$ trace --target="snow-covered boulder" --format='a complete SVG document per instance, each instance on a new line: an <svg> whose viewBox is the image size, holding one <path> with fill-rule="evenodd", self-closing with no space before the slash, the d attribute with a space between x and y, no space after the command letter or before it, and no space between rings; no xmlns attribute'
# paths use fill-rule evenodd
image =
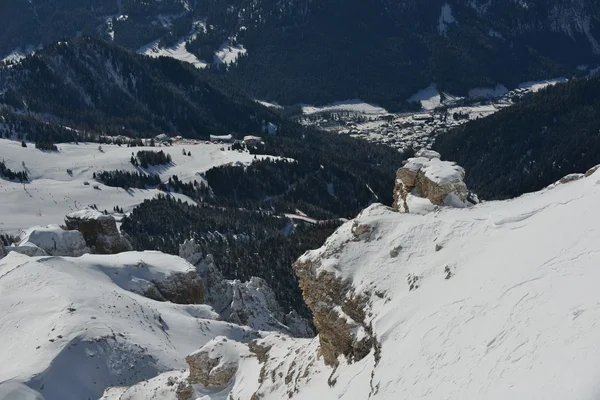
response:
<svg viewBox="0 0 600 400"><path fill-rule="evenodd" d="M16 246L10 246L6 248L6 252L10 253L12 252L25 255L32 257L48 256L48 253L39 247L32 243L26 242L20 245Z"/></svg>
<svg viewBox="0 0 600 400"><path fill-rule="evenodd" d="M428 150L418 152L416 157L408 159L404 166L398 170L394 192L394 208L403 212L420 213L426 213L438 206L448 206L461 208L469 205L468 197L469 193L464 180L465 172L463 168L452 162L440 160L439 154L433 151Z"/></svg>
<svg viewBox="0 0 600 400"><path fill-rule="evenodd" d="M50 225L46 227L36 227L28 229L23 233L17 247L30 247L34 246L43 250L47 255L58 256L68 256L77 257L90 252L82 235L78 230L65 230L57 225ZM43 255L36 251L36 254L30 255Z"/></svg>
<svg viewBox="0 0 600 400"><path fill-rule="evenodd" d="M68 229L80 231L83 236L87 244L94 253L103 254L113 254L132 250L132 246L126 238L121 235L117 227L114 217L102 213L91 208L87 208L79 211L68 214L65 219L65 223Z"/></svg>

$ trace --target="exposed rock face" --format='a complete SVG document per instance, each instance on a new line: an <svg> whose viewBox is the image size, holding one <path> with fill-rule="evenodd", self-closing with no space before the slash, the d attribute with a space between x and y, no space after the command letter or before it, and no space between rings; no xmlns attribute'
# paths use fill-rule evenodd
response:
<svg viewBox="0 0 600 400"><path fill-rule="evenodd" d="M83 236L87 244L94 253L101 254L114 254L133 250L132 246L126 238L121 235L117 227L115 219L109 215L105 215L93 209L86 209L66 215L65 221L67 228L71 230L78 230Z"/></svg>
<svg viewBox="0 0 600 400"><path fill-rule="evenodd" d="M242 325L247 325L254 329L261 330L284 332L297 337L312 337L314 334L308 321L299 316L294 310L286 314L277 301L272 290L263 279L255 277L246 282L225 279L216 266L213 259L210 255L202 259L200 246L192 240L188 240L180 246L180 256L196 266L198 275L204 286L204 302L212 306L219 314L223 320Z"/></svg>
<svg viewBox="0 0 600 400"><path fill-rule="evenodd" d="M315 326L319 334L320 346L320 351L326 363L330 365L338 365L338 356L343 355L350 361L362 359L369 353L374 344L374 339L371 335L371 328L365 324L365 310L367 306L367 299L355 293L351 284L340 279L330 272L322 270L316 277L314 272L316 267L311 260L299 260L294 266L306 303L313 312Z"/></svg>
<svg viewBox="0 0 600 400"><path fill-rule="evenodd" d="M186 357L190 372L188 382L192 384L200 384L204 386L222 386L228 383L237 371L238 367L239 359L243 354L249 352L247 346L240 343L227 340L225 337L217 337L198 350Z"/></svg>
<svg viewBox="0 0 600 400"><path fill-rule="evenodd" d="M1 239L0 241L0 259L4 257L7 253L6 252L5 247Z"/></svg>
<svg viewBox="0 0 600 400"><path fill-rule="evenodd" d="M160 301L169 301L178 304L204 304L204 284L196 272L192 271L187 273L176 273L171 275L163 280L154 282L154 286L145 291L144 295L150 298Z"/></svg>
<svg viewBox="0 0 600 400"><path fill-rule="evenodd" d="M595 173L599 168L600 170L600 165L597 165L591 168L585 173L585 177L588 177Z"/></svg>
<svg viewBox="0 0 600 400"><path fill-rule="evenodd" d="M575 173L577 174L570 174L565 176L559 180L559 182L560 184L564 184L578 180L583 178L586 176L583 174L579 174Z"/></svg>
<svg viewBox="0 0 600 400"><path fill-rule="evenodd" d="M420 212L416 210L411 210L411 200L414 204L414 198L425 199L433 206L442 206L465 207L469 204L468 199L469 192L463 180L465 175L464 169L452 162L441 161L437 152L427 150L418 152L416 157L409 159L403 167L398 170L394 192L394 208L403 212ZM422 209L421 204L417 208Z"/></svg>

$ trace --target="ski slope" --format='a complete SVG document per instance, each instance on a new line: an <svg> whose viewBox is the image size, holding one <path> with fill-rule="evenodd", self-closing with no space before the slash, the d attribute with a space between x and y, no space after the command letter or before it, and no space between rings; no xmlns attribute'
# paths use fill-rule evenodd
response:
<svg viewBox="0 0 600 400"><path fill-rule="evenodd" d="M2 210L0 221L0 232L15 232L35 225L61 224L66 214L96 203L98 209L112 211L114 206L122 207L126 213L144 200L155 197L160 191L153 189L132 189L128 191L99 184L93 180L94 172L105 170L143 171L129 162L132 154L140 150L162 151L172 156L172 165L152 167L145 171L159 174L164 181L175 174L183 181L202 180L199 174L213 167L230 163L251 163L255 157L247 153L227 150L228 145L211 144L203 142L179 144L167 147L132 147L109 145L101 145L101 152L97 143L59 144L59 152L45 152L38 150L30 143L27 148L22 148L20 142L0 139L0 157L10 169L16 171L27 170L32 182L25 184L0 179L0 206ZM186 196L174 194L178 198L192 202ZM183 156L183 149L193 154L190 156ZM94 189L94 185L98 185L98 189ZM72 175L66 171L72 171Z"/></svg>

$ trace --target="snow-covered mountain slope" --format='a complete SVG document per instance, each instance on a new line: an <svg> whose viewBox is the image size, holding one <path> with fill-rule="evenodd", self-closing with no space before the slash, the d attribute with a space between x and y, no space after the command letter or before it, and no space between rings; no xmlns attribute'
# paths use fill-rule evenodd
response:
<svg viewBox="0 0 600 400"><path fill-rule="evenodd" d="M35 149L32 144L25 148L21 147L20 142L0 139L0 160L4 161L7 167L15 171L26 170L32 182L25 184L0 179L0 206L3 211L0 220L0 232L13 232L37 225L60 224L66 214L95 203L100 210L111 210L117 205L127 212L145 199L154 198L159 191L154 189L145 190L133 189L126 191L121 188L109 187L93 181L93 174L98 171L123 170L132 172L141 170L129 162L132 152L137 152L140 148L112 145L102 145L100 152L98 144L89 143L71 144L58 144L59 152L45 152ZM201 180L199 174L213 167L229 163L251 163L255 157L247 153L226 150L227 146L202 142L192 142L156 149L171 155L173 161L172 165L152 167L146 172L159 174L164 181L175 174L183 181ZM193 154L190 156L183 156L183 149ZM178 197L191 202L186 196L173 194Z"/></svg>
<svg viewBox="0 0 600 400"><path fill-rule="evenodd" d="M307 303L313 310L320 337L313 339L292 339L276 334L251 344L261 368L259 381L246 379L256 360L242 357L230 385L234 399L241 391L254 393L252 399L483 399L590 399L598 397L600 365L599 331L600 295L595 283L600 280L597 205L600 200L600 172L591 169L586 175L572 176L549 188L508 201L483 203L467 209L442 208L425 215L401 214L381 205L373 205L337 230L321 249L307 252L295 265ZM147 385L148 390L158 390L159 386ZM140 384L131 393L145 390ZM194 386L198 395L205 388Z"/></svg>
<svg viewBox="0 0 600 400"><path fill-rule="evenodd" d="M111 256L103 255L85 255L78 258L58 257L30 257L12 252L0 261L0 336L3 340L0 351L0 399L15 399L15 392L28 392L22 384L37 392L46 400L99 398L107 386L129 385L169 370L185 367L184 356L219 335L243 342L256 337L258 333L250 329L216 320L218 316L208 305L182 305L155 301L137 294L172 274L193 271L194 267L182 259L157 252L130 252Z"/></svg>

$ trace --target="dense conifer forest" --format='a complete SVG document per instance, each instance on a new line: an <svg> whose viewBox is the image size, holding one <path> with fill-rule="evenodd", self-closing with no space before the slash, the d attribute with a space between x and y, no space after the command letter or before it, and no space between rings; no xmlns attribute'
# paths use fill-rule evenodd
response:
<svg viewBox="0 0 600 400"><path fill-rule="evenodd" d="M195 206L168 196L162 196L155 199L146 201L134 209L130 216L124 219L122 229L129 237L136 249L154 249L177 255L179 245L187 239L194 238L201 246L204 254L212 254L219 268L227 278L246 280L253 276L264 278L275 292L278 300L286 310L295 309L304 316L308 315L291 264L307 250L318 248L340 223L334 220L313 225L301 223L295 226L292 221L269 210L252 210L233 207L223 207L201 203Z"/></svg>

